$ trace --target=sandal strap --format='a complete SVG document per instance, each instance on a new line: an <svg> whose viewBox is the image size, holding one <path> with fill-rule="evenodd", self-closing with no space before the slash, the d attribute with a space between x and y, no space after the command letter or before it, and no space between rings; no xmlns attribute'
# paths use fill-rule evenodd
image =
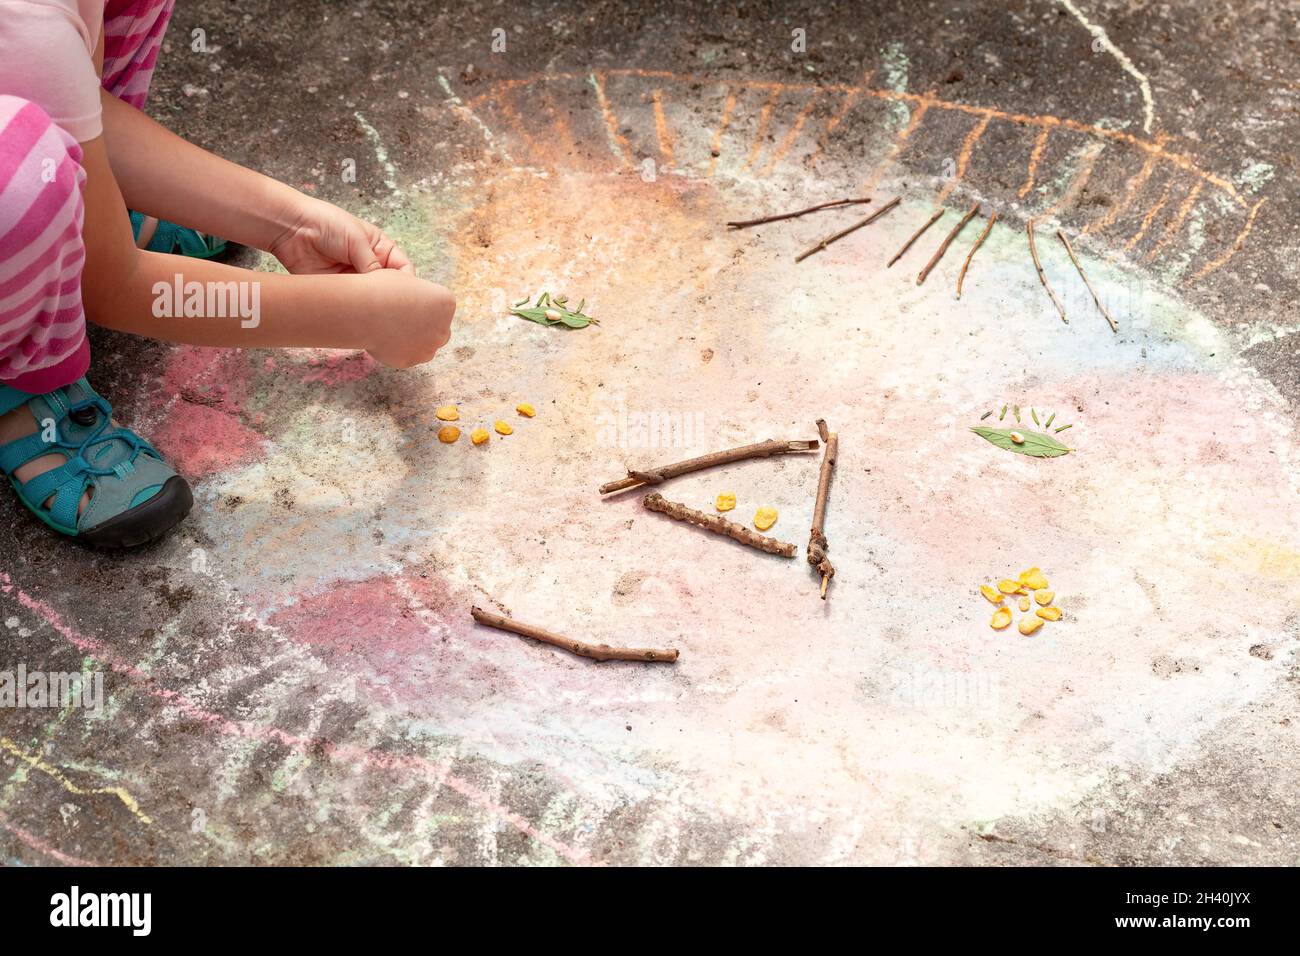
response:
<svg viewBox="0 0 1300 956"><path fill-rule="evenodd" d="M59 441L49 442L44 440L44 429L38 425L38 431L0 446L0 470L11 476L18 468L32 460L54 451L67 451Z"/></svg>
<svg viewBox="0 0 1300 956"><path fill-rule="evenodd" d="M72 483L76 483L79 488L77 497L80 498L80 493L89 482L88 467L84 459L77 456L50 470L42 473L21 484L21 490L28 500L38 504L57 491Z"/></svg>

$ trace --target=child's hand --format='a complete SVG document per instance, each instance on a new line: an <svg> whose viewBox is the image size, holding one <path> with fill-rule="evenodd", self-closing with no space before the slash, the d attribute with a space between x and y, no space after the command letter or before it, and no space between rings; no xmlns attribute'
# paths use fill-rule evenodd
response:
<svg viewBox="0 0 1300 956"><path fill-rule="evenodd" d="M364 278L370 286L367 301L373 308L368 317L363 335L366 351L383 364L400 369L427 362L449 341L451 322L456 306L454 297L445 287L395 270L387 269L372 272Z"/></svg>
<svg viewBox="0 0 1300 956"><path fill-rule="evenodd" d="M386 269L399 270L414 276L414 268L405 253L375 225L360 219L329 203L303 196L304 202L294 224L267 248L293 274L347 273L368 273Z"/></svg>

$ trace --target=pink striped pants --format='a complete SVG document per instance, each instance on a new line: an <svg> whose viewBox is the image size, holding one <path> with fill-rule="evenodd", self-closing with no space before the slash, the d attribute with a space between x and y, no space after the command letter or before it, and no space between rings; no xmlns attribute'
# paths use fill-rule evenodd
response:
<svg viewBox="0 0 1300 956"><path fill-rule="evenodd" d="M85 175L80 146L33 101L0 94L0 382L36 395L51 391L84 376L90 362L80 288L85 252L83 240ZM105 10L102 86L129 105L142 109L174 0L108 0Z"/></svg>

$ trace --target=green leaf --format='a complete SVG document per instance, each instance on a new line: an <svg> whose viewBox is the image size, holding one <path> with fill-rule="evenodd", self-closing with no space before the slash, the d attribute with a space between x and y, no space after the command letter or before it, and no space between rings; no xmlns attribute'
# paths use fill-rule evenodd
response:
<svg viewBox="0 0 1300 956"><path fill-rule="evenodd" d="M971 430L999 448L1031 457L1046 458L1058 457L1069 453L1071 449L1049 435L1026 430L1016 430L1024 439L1023 443L1014 443L1011 438L1012 429L999 429L975 426Z"/></svg>
<svg viewBox="0 0 1300 956"><path fill-rule="evenodd" d="M548 327L561 324L574 329L583 328L591 324L599 324L597 320L581 313L586 299L580 301L576 309L566 308L567 296L560 296L553 299L548 292L543 292L539 296L535 305L528 308L520 308L528 299L523 300L510 309L511 314ZM559 318L551 318L546 315L547 310L557 314Z"/></svg>

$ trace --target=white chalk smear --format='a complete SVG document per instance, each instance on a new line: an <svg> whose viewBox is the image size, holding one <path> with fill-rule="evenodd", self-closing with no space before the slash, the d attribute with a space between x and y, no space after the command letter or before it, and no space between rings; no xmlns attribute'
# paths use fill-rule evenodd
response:
<svg viewBox="0 0 1300 956"><path fill-rule="evenodd" d="M377 130L357 111L353 114L373 146L376 158L383 168L385 173L384 183L394 196L401 196L402 192L397 184L396 178L397 174L394 165L390 162L387 151Z"/></svg>
<svg viewBox="0 0 1300 956"><path fill-rule="evenodd" d="M447 78L440 73L437 80L447 96L446 103L467 122L473 125L480 131L489 147L500 155L507 163L514 164L514 160L503 146L499 143L491 130L483 120L455 94Z"/></svg>
<svg viewBox="0 0 1300 956"><path fill-rule="evenodd" d="M1145 74L1139 71L1127 55L1114 45L1103 28L1090 22L1070 0L1058 0L1062 5L1083 25L1138 83L1141 91L1144 103L1144 118L1143 131L1150 134L1154 119L1154 102L1149 82Z"/></svg>

